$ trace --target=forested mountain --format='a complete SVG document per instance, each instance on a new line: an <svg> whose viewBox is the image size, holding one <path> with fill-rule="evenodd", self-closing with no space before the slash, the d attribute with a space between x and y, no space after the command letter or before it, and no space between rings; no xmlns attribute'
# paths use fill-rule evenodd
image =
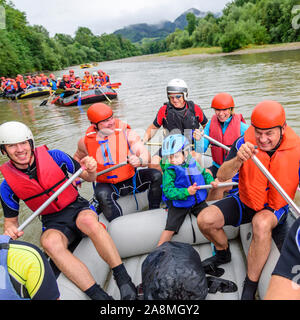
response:
<svg viewBox="0 0 300 320"><path fill-rule="evenodd" d="M222 47L223 52L229 52L252 44L257 45L300 41L300 17L299 0L233 0L226 5L222 12L222 15L217 16L210 13L203 18L198 18L191 13L186 14L187 25L183 30L177 29L164 39L157 41L149 41L144 43L142 47L145 54L195 47Z"/></svg>
<svg viewBox="0 0 300 320"><path fill-rule="evenodd" d="M123 28L115 31L114 34L117 34L134 42L138 42L145 38L149 38L153 39L154 38L158 40L164 38L176 30L176 28L183 30L187 25L186 14L190 13L194 14L196 18L202 18L206 16L207 12L202 12L195 8L191 8L183 13L172 22L170 21L163 21L157 24L151 24L143 23L130 25Z"/></svg>

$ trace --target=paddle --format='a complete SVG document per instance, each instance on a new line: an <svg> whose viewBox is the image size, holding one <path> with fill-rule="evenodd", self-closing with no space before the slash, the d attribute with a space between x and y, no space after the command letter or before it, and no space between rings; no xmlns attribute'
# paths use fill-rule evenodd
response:
<svg viewBox="0 0 300 320"><path fill-rule="evenodd" d="M95 90L99 89L98 90L105 96L105 98L111 103L112 102L100 87L99 87L96 89Z"/></svg>
<svg viewBox="0 0 300 320"><path fill-rule="evenodd" d="M123 162L122 162L116 165L101 171L97 173L97 176L99 176L109 172L125 165L129 162L125 161ZM77 181L76 180L76 185L78 185L85 181L86 180L81 179Z"/></svg>
<svg viewBox="0 0 300 320"><path fill-rule="evenodd" d="M120 83L112 83L107 86L110 87L113 89L119 88L122 84L123 83L118 82Z"/></svg>
<svg viewBox="0 0 300 320"><path fill-rule="evenodd" d="M79 108L82 114L83 112L84 114L84 111L81 106L81 91L82 93L81 88L80 86L79 98L78 99L77 105Z"/></svg>
<svg viewBox="0 0 300 320"><path fill-rule="evenodd" d="M256 165L259 169L271 183L276 189L279 193L287 202L294 210L297 214L299 218L300 216L300 210L298 207L285 191L279 184L276 180L255 155L254 156L253 154L252 159ZM228 151L231 149L214 139L204 134L203 133L203 137L207 139L217 145L223 148Z"/></svg>
<svg viewBox="0 0 300 320"><path fill-rule="evenodd" d="M48 98L42 101L39 106L43 106L47 105L47 104L50 99L51 98L52 98L55 92L56 91L51 91L50 89L50 94Z"/></svg>
<svg viewBox="0 0 300 320"><path fill-rule="evenodd" d="M238 183L236 182L227 182L223 183L219 183L216 188L226 187L233 186L238 186ZM199 188L199 190L204 189L211 189L212 187L212 185L210 184L206 185L202 185L198 186Z"/></svg>
<svg viewBox="0 0 300 320"><path fill-rule="evenodd" d="M36 217L53 201L57 198L59 194L61 194L85 169L86 168L82 167L77 171L75 172L73 176L66 181L48 200L41 205L35 212L18 227L18 231L21 231L29 225L35 217Z"/></svg>

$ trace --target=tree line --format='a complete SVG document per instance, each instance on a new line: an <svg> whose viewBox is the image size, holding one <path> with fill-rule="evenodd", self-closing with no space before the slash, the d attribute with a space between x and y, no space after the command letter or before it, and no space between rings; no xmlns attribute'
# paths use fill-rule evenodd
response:
<svg viewBox="0 0 300 320"><path fill-rule="evenodd" d="M165 39L158 41L148 41L143 44L142 49L144 54L154 53L196 47L222 47L223 52L229 52L246 46L252 44L256 45L282 43L300 41L300 28L293 28L292 21L299 15L300 10L293 10L294 7L300 4L299 0L234 0L226 5L220 17L215 17L211 12L205 18L197 18L191 12L187 16L188 26L183 30L177 29Z"/></svg>
<svg viewBox="0 0 300 320"><path fill-rule="evenodd" d="M49 37L49 32L42 26L37 25L29 26L25 13L16 9L13 4L4 0L0 0L0 3L5 9L6 20L4 29L0 29L0 76L14 76L18 74L31 73L43 70L47 71L59 70L69 66L96 61L102 61L118 59L142 54L141 50L129 41L118 35L104 33L100 36L94 35L87 27L79 27L74 37L62 33L57 34L53 37Z"/></svg>

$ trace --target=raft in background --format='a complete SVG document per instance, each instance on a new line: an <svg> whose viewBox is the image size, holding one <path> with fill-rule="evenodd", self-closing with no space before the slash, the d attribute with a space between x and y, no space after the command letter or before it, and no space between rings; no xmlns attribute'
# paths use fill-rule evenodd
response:
<svg viewBox="0 0 300 320"><path fill-rule="evenodd" d="M87 68L91 68L92 66L92 64L81 64L80 67L82 69Z"/></svg>
<svg viewBox="0 0 300 320"><path fill-rule="evenodd" d="M110 88L105 87L101 87L101 88L86 90L88 91L83 91L80 93L78 92L70 96L66 97L59 97L57 100L56 98L54 103L61 106L77 106L78 104L79 99L81 99L81 105L94 103L109 100L106 98L113 99L117 98L117 92L114 90Z"/></svg>
<svg viewBox="0 0 300 320"><path fill-rule="evenodd" d="M13 100L22 99L39 97L43 96L50 95L50 87L45 86L41 86L39 87L35 87L27 89L23 92L16 93L12 94L8 94L5 96L3 96L3 98L7 98Z"/></svg>

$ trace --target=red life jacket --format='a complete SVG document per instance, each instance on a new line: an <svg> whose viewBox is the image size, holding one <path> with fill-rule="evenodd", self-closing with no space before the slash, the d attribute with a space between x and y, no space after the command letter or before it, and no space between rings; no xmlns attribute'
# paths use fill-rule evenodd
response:
<svg viewBox="0 0 300 320"><path fill-rule="evenodd" d="M218 119L216 115L212 117L209 130L209 136L225 145L230 147L236 139L240 137L241 133L241 122L246 123L242 115L240 114L233 114L231 120L226 129L225 133L223 135L221 124ZM226 157L227 153L224 149L215 145L211 145L211 150L213 161L220 165L223 163Z"/></svg>
<svg viewBox="0 0 300 320"><path fill-rule="evenodd" d="M64 183L67 178L64 173L56 163L48 152L48 148L45 146L36 147L34 152L36 163L37 176L38 180L32 179L26 174L19 170L9 161L3 164L0 169L6 181L17 197L24 201L29 208L33 211L37 210L44 202L48 200L51 195ZM40 214L43 215L54 213L60 211L76 200L78 192L71 184Z"/></svg>

